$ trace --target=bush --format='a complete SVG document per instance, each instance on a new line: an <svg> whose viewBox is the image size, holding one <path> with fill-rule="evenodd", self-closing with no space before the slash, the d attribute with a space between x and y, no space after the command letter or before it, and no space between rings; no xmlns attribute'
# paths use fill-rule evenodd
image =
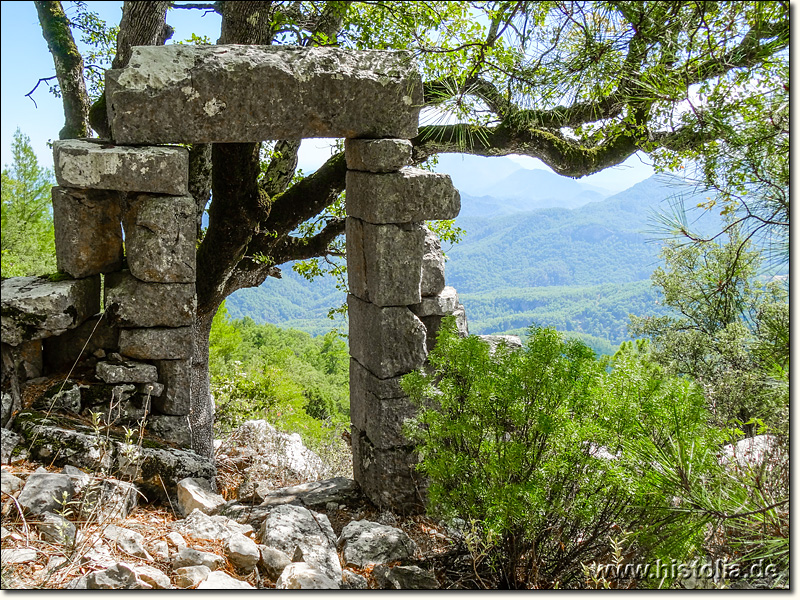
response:
<svg viewBox="0 0 800 600"><path fill-rule="evenodd" d="M711 444L705 425L708 416L701 391L683 379L663 377L659 368L647 360L644 345L626 344L610 362L599 362L585 343L563 339L554 329L532 328L524 348L514 352L502 346L493 354L478 337L459 338L452 319L443 325L427 372L416 372L402 378L403 389L421 409L417 418L407 424L406 434L417 444L421 461L418 468L429 478L428 499L430 511L443 518L459 518L478 524L485 544L491 547L476 567L494 578L493 585L515 588L530 587L579 586L582 573L581 563L608 561L610 535L631 531L632 551L643 557L656 557L665 552L678 559L696 550L703 535L680 515L666 509L670 500L659 489L643 487L642 474L650 467L637 461L633 442L644 437L658 445L677 435L696 437L698 443Z"/></svg>

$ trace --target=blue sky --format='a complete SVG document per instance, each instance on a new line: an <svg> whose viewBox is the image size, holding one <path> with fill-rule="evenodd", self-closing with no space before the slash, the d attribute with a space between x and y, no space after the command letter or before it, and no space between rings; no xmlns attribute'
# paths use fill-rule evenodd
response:
<svg viewBox="0 0 800 600"><path fill-rule="evenodd" d="M52 154L47 145L48 141L56 139L64 121L61 101L49 92L46 84L41 84L33 96L36 103L24 96L36 85L38 79L55 75L53 61L41 32L33 2L3 0L0 4L0 102L0 163L4 166L11 162L11 143L16 127L30 137L32 146L42 164L52 166ZM613 192L620 191L650 176L653 170L643 162L644 157L634 156L621 165L581 180ZM177 30L171 41L185 40L193 33L205 35L215 42L219 34L219 16L212 13L204 16L204 11L172 9L168 14L167 22ZM313 171L331 154L326 140L305 140L301 149L300 166L305 172ZM118 24L121 14L122 2L102 1L91 1L86 4L109 24ZM527 157L511 157L524 168L546 168L540 161ZM68 15L74 10L71 2L63 2Z"/></svg>

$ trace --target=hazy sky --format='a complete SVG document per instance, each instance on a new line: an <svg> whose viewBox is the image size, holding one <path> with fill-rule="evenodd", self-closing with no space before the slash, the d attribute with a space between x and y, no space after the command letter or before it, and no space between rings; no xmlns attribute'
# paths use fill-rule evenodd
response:
<svg viewBox="0 0 800 600"><path fill-rule="evenodd" d="M55 75L53 61L41 32L33 2L3 1L0 5L0 59L1 63L0 130L0 163L4 166L11 162L11 141L17 128L30 137L32 146L42 164L52 167L52 153L46 144L57 137L64 123L62 102L49 92L46 84L42 83L33 95L36 104L24 95L36 86L38 79ZM621 165L581 180L615 192L620 191L650 176L654 171L641 161L647 157L634 156ZM174 10L168 13L168 22L177 30L171 42L187 39L191 34L206 35L214 42L218 38L220 17L214 13L205 15L203 10ZM329 144L324 140L305 140L301 149L300 166L306 172L313 171L330 156ZM90 1L87 5L109 24L119 24L122 2ZM547 168L540 161L527 157L511 157L525 168ZM63 2L69 16L74 9L71 2Z"/></svg>

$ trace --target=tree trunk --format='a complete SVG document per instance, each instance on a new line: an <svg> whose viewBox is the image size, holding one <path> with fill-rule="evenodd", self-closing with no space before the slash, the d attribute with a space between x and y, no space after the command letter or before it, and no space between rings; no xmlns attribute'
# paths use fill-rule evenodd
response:
<svg viewBox="0 0 800 600"><path fill-rule="evenodd" d="M53 56L57 76L62 96L65 119L65 124L59 133L59 139L88 137L90 130L88 116L90 103L83 75L84 63L71 32L69 22L59 1L34 1L43 35Z"/></svg>
<svg viewBox="0 0 800 600"><path fill-rule="evenodd" d="M210 388L209 357L209 339L212 321L217 308L207 313L197 313L193 327L194 349L192 361L191 394L191 411L189 417L193 450L201 456L209 457L213 456L213 427L215 411L215 404Z"/></svg>

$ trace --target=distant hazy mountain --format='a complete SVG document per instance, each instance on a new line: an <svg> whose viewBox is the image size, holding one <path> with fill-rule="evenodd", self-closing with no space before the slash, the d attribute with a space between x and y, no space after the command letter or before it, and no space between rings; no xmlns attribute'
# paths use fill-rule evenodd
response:
<svg viewBox="0 0 800 600"><path fill-rule="evenodd" d="M679 186L679 179L655 175L619 194L575 208L547 208L522 212L514 199L477 198L462 193L462 212L456 223L467 231L462 243L447 249L446 280L457 289L465 305L472 333L522 332L532 322L574 332L588 341L596 349L605 350L625 339L628 313L653 314L661 309L647 280L659 263L658 253L662 244L656 240L655 213L669 210L669 198L683 194L691 207L705 198ZM227 302L232 317L250 316L254 319L303 329L317 335L336 326L343 328L343 322L335 323L325 317L328 309L344 302L344 294L336 290L333 281L307 282L284 265L282 280L268 279L261 287L238 291ZM707 230L719 226L719 218L706 214L698 225ZM568 180L559 181L563 195L578 189L581 183ZM532 175L538 181L549 181L536 171L524 170L519 180ZM582 190L577 195L594 191Z"/></svg>

